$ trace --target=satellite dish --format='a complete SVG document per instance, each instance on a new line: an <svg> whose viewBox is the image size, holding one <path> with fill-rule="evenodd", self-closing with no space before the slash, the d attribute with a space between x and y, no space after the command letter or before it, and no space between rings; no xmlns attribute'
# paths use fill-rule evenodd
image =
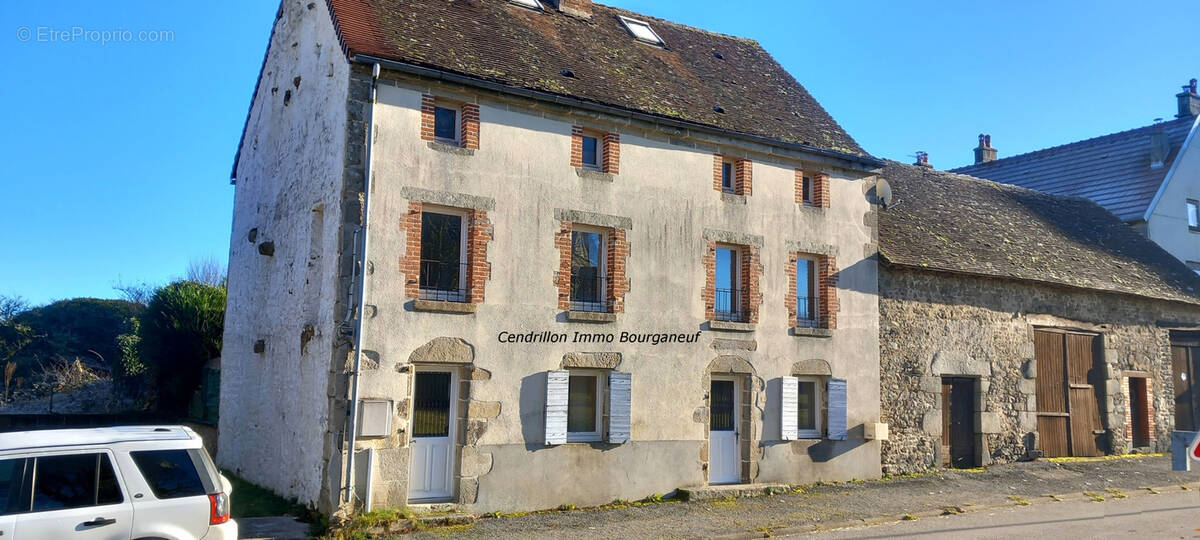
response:
<svg viewBox="0 0 1200 540"><path fill-rule="evenodd" d="M893 205L893 193L889 182L885 179L880 178L878 181L876 187L876 196L882 202L884 210Z"/></svg>

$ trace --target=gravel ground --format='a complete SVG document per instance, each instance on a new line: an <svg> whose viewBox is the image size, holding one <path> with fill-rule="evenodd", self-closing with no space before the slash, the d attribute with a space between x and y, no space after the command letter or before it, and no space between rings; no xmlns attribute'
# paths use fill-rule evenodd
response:
<svg viewBox="0 0 1200 540"><path fill-rule="evenodd" d="M1169 455L1096 461L1056 463L1045 461L1000 465L977 471L947 471L909 478L801 487L802 492L764 497L693 503L674 502L642 506L536 513L519 516L480 519L468 528L438 529L416 533L419 538L703 538L729 534L762 532L825 523L830 525L883 516L900 517L950 506L971 510L970 506L1051 502L1045 496L1090 492L1107 499L1127 491L1188 483L1196 490L1200 472L1171 472Z"/></svg>

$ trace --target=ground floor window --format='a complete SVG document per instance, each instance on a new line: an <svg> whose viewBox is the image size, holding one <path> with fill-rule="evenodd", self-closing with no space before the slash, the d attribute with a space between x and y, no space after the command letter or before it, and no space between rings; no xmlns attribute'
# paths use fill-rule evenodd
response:
<svg viewBox="0 0 1200 540"><path fill-rule="evenodd" d="M821 403L821 381L815 377L799 377L797 384L797 434L799 438L820 438L822 434Z"/></svg>
<svg viewBox="0 0 1200 540"><path fill-rule="evenodd" d="M568 392L567 437L569 442L590 442L602 440L602 410L601 402L603 379L599 373L587 372L571 372L569 379Z"/></svg>

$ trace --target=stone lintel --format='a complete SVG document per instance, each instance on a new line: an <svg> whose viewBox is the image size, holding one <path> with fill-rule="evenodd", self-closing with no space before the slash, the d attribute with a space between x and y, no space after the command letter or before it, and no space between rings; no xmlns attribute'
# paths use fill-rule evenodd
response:
<svg viewBox="0 0 1200 540"><path fill-rule="evenodd" d="M410 186L401 187L400 195L406 199L426 203L453 207L480 210L494 210L496 204L493 198L444 191L432 190Z"/></svg>
<svg viewBox="0 0 1200 540"><path fill-rule="evenodd" d="M710 241L731 244L759 247L763 246L764 241L762 236L745 233L712 229L703 229L703 237L706 241Z"/></svg>
<svg viewBox="0 0 1200 540"><path fill-rule="evenodd" d="M564 209L555 209L554 214L556 220L608 228L632 229L632 220L628 217L616 216L585 211Z"/></svg>
<svg viewBox="0 0 1200 540"><path fill-rule="evenodd" d="M620 364L622 360L622 355L618 352L572 352L564 355L561 364L561 368L592 369L616 369Z"/></svg>

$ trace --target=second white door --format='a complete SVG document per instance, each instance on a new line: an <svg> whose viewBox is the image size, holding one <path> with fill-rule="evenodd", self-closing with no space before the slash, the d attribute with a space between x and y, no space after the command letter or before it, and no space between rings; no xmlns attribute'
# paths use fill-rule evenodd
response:
<svg viewBox="0 0 1200 540"><path fill-rule="evenodd" d="M712 378L710 392L709 476L709 483L714 484L731 484L740 482L740 454L738 442L739 427L738 416L738 387L736 379L724 379Z"/></svg>

